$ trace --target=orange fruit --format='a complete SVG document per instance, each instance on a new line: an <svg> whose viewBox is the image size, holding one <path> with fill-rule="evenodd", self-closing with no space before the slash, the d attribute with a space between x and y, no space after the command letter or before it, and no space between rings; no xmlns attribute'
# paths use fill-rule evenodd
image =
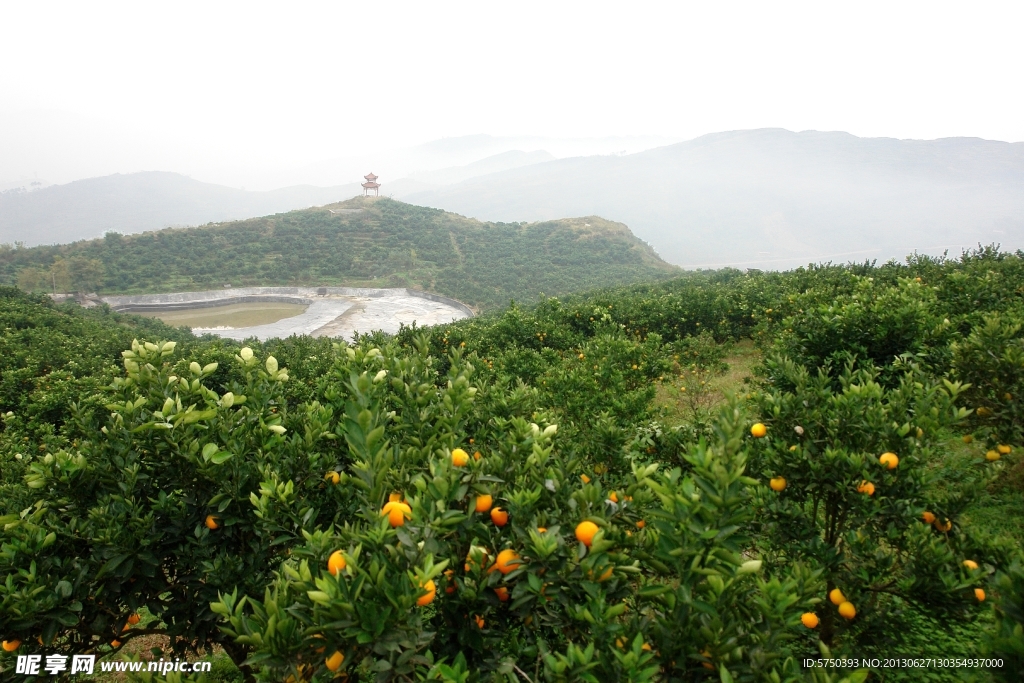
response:
<svg viewBox="0 0 1024 683"><path fill-rule="evenodd" d="M976 409L976 414L980 417L985 417L991 414L991 410L983 406Z"/></svg>
<svg viewBox="0 0 1024 683"><path fill-rule="evenodd" d="M972 560L964 560L962 564L967 568L972 571L978 569L979 567L978 563Z"/></svg>
<svg viewBox="0 0 1024 683"><path fill-rule="evenodd" d="M507 524L509 516L507 512L498 507L491 508L490 514L492 521L497 527L503 527Z"/></svg>
<svg viewBox="0 0 1024 683"><path fill-rule="evenodd" d="M464 467L469 461L469 456L466 451L460 448L455 448L451 453L452 462L455 467Z"/></svg>
<svg viewBox="0 0 1024 683"><path fill-rule="evenodd" d="M829 598L832 603L838 606L847 601L842 592L839 588L835 588L829 592Z"/></svg>
<svg viewBox="0 0 1024 683"><path fill-rule="evenodd" d="M483 629L485 625L485 621L481 615L475 615L474 620L479 629Z"/></svg>
<svg viewBox="0 0 1024 683"><path fill-rule="evenodd" d="M1012 451L1012 446L1005 444L1001 444L997 446L998 452L1003 455L1009 455Z"/></svg>
<svg viewBox="0 0 1024 683"><path fill-rule="evenodd" d="M474 460L478 461L480 460L482 456L480 452L476 451L473 455Z"/></svg>
<svg viewBox="0 0 1024 683"><path fill-rule="evenodd" d="M608 567L597 579L598 582L603 582L611 578L613 574L613 567Z"/></svg>
<svg viewBox="0 0 1024 683"><path fill-rule="evenodd" d="M648 643L643 643L640 650L650 652L652 648L651 647Z"/></svg>
<svg viewBox="0 0 1024 683"><path fill-rule="evenodd" d="M819 623L819 619L814 612L805 612L801 617L801 621L805 627L812 629L817 627Z"/></svg>
<svg viewBox="0 0 1024 683"><path fill-rule="evenodd" d="M980 588L975 588L974 593L976 598L979 602L983 602L986 598L986 594L984 590Z"/></svg>
<svg viewBox="0 0 1024 683"><path fill-rule="evenodd" d="M578 540L586 546L590 547L594 536L598 531L598 526L594 523L590 521L583 521L575 528L575 535Z"/></svg>
<svg viewBox="0 0 1024 683"><path fill-rule="evenodd" d="M486 494L477 497L475 503L475 511L478 513L484 513L490 510L493 502L492 495Z"/></svg>
<svg viewBox="0 0 1024 683"><path fill-rule="evenodd" d="M848 620L852 620L856 615L856 610L855 606L851 603L847 601L839 605L838 610L840 615L844 618Z"/></svg>
<svg viewBox="0 0 1024 683"><path fill-rule="evenodd" d="M337 550L332 553L329 557L328 564L328 569L331 575L336 576L347 567L347 562L341 551Z"/></svg>
<svg viewBox="0 0 1024 683"><path fill-rule="evenodd" d="M750 430L751 435L757 438L762 438L767 435L767 430L766 426L762 423L755 423Z"/></svg>
<svg viewBox="0 0 1024 683"><path fill-rule="evenodd" d="M781 477L775 477L770 479L769 486L773 491L780 492L784 490L787 486L787 482L785 478L780 476Z"/></svg>
<svg viewBox="0 0 1024 683"><path fill-rule="evenodd" d="M211 530L215 530L219 528L218 518L211 514L206 517L205 522L206 527Z"/></svg>
<svg viewBox="0 0 1024 683"><path fill-rule="evenodd" d="M402 493L392 492L394 493L389 494L389 502L401 502L402 498Z"/></svg>
<svg viewBox="0 0 1024 683"><path fill-rule="evenodd" d="M880 464L884 465L889 469L895 469L899 463L899 459L894 453L886 452L881 455L879 459Z"/></svg>
<svg viewBox="0 0 1024 683"><path fill-rule="evenodd" d="M1000 460L1001 456L999 452L995 450L989 450L986 454L986 460L990 462L994 462Z"/></svg>
<svg viewBox="0 0 1024 683"><path fill-rule="evenodd" d="M964 435L962 438L963 443L968 444L972 443L973 441L973 436L969 434L968 435Z"/></svg>
<svg viewBox="0 0 1024 683"><path fill-rule="evenodd" d="M922 513L922 520L929 524L934 523L936 519L935 515L931 511L926 511Z"/></svg>
<svg viewBox="0 0 1024 683"><path fill-rule="evenodd" d="M381 515L388 517L389 524L394 528L404 525L406 518L411 518L411 507L406 503L395 500L389 500L382 509Z"/></svg>
<svg viewBox="0 0 1024 683"><path fill-rule="evenodd" d="M341 666L344 660L344 655L339 651L335 651L331 656L325 659L325 667L332 672L337 671Z"/></svg>
<svg viewBox="0 0 1024 683"><path fill-rule="evenodd" d="M939 523L941 522L936 521L934 525L937 530L944 533L950 531L952 525L951 521L947 518L944 523Z"/></svg>
<svg viewBox="0 0 1024 683"><path fill-rule="evenodd" d="M636 527L642 529L644 528L646 524L644 520L640 520L636 522Z"/></svg>
<svg viewBox="0 0 1024 683"><path fill-rule="evenodd" d="M2 649L6 652L12 652L16 650L20 647L21 641L16 639L10 641L6 640L2 641Z"/></svg>
<svg viewBox="0 0 1024 683"><path fill-rule="evenodd" d="M618 503L618 498L616 492L612 491L614 492L611 492L608 499L615 503Z"/></svg>
<svg viewBox="0 0 1024 683"><path fill-rule="evenodd" d="M875 491L875 487L874 484L865 480L858 486L857 491L865 494L869 496L873 495Z"/></svg>
<svg viewBox="0 0 1024 683"><path fill-rule="evenodd" d="M538 533L542 534L546 532L547 531L546 527L538 527L537 530Z"/></svg>
<svg viewBox="0 0 1024 683"><path fill-rule="evenodd" d="M340 480L340 474L335 471L330 471L325 474L324 479L330 483L335 485L339 484Z"/></svg>
<svg viewBox="0 0 1024 683"><path fill-rule="evenodd" d="M417 599L417 605L422 607L430 603L434 600L436 593L436 586L433 580L428 580L422 587L427 593Z"/></svg>
<svg viewBox="0 0 1024 683"><path fill-rule="evenodd" d="M131 625L136 625L141 622L141 617L137 613L133 613L127 618L127 623Z"/></svg>
<svg viewBox="0 0 1024 683"><path fill-rule="evenodd" d="M111 641L110 645L114 648L117 648L121 646L121 641L114 639L116 640Z"/></svg>
<svg viewBox="0 0 1024 683"><path fill-rule="evenodd" d="M447 594L451 594L455 592L456 586L453 579L454 575L454 570L449 569L444 572L447 584L445 591Z"/></svg>
<svg viewBox="0 0 1024 683"><path fill-rule="evenodd" d="M519 555L513 549L505 549L498 553L495 563L489 571L496 570L505 575L517 569L522 563Z"/></svg>
<svg viewBox="0 0 1024 683"><path fill-rule="evenodd" d="M504 602L509 600L510 598L507 587L501 586L494 589L499 601Z"/></svg>
<svg viewBox="0 0 1024 683"><path fill-rule="evenodd" d="M585 474L581 476L581 480L582 480L584 484L589 484L591 480L590 477Z"/></svg>

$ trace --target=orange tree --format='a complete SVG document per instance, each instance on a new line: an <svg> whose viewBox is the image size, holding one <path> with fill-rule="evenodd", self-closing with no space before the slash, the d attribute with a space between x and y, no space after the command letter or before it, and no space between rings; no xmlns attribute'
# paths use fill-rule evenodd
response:
<svg viewBox="0 0 1024 683"><path fill-rule="evenodd" d="M174 343L136 344L124 354L125 375L74 413L83 440L76 449L41 455L28 463L25 483L37 500L25 510L5 517L0 568L0 631L18 652L108 652L144 634L167 634L177 654L220 644L250 677L311 679L342 670L354 678L499 678L516 671L553 680L644 680L711 675L744 679L799 676L797 664L779 656L813 590L814 576L804 571L766 579L749 551L749 501L754 483L743 475L749 438L735 408L721 417L715 440L690 447L687 472L665 471L638 452L623 453L618 471L599 474L585 449L558 449L557 432L534 390L471 378L480 360L452 352L441 375L422 338L415 348L337 347L333 369L317 384L324 403L289 400L287 370L243 347L228 370L174 357ZM133 616L144 605L154 618L136 625Z"/></svg>
<svg viewBox="0 0 1024 683"><path fill-rule="evenodd" d="M259 535L252 532L257 516L249 497L281 481L300 494L311 518L329 497L344 498L336 489L323 487L322 476L330 457L330 410L313 403L291 410L282 389L289 376L271 356L259 361L248 347L240 350L228 390L215 391L207 386L218 365L185 360L171 364L175 343L136 343L124 355L125 372L97 399L74 409L79 434L86 435L76 449L43 454L28 463L24 482L35 501L23 510L2 517L4 534L0 565L0 632L17 637L29 651L106 652L109 643L123 644L149 633L167 633L177 654L218 643L241 665L246 654L221 634L210 606L220 591L262 586L284 555L297 530L275 529ZM130 629L129 618L144 606L155 617L150 622Z"/></svg>
<svg viewBox="0 0 1024 683"><path fill-rule="evenodd" d="M658 465L635 461L612 491L592 469L585 455L565 457L557 447L557 430L542 413L506 416L508 394L493 384L472 385L473 361L453 352L440 392L429 379L431 360L422 347L416 354L358 347L340 357L329 390L348 452L339 483L355 502L357 513L342 523L318 528L303 521L301 500L267 492L252 501L268 528L303 528L303 538L263 593L226 592L213 609L227 619L226 632L252 651L249 661L269 680L318 678L333 671L383 680L444 679L648 680L713 675L741 679L799 675L795 663L778 655L815 585L812 573L763 580L759 561L745 556L752 480L745 478L745 424L735 408L722 417L714 444L696 444L687 455L693 471L660 473Z"/></svg>
<svg viewBox="0 0 1024 683"><path fill-rule="evenodd" d="M860 621L876 622L883 596L892 595L946 609L967 609L985 598L978 590L985 575L983 549L963 536L957 519L970 496L935 497L929 465L936 455L942 430L963 420L968 411L955 405L963 385L932 381L914 364L896 361L890 374L891 389L879 384L878 371L869 365L854 371L852 361L834 378L822 368L813 373L783 356L767 360L765 388L753 397L766 425L767 434L758 441L754 470L771 484L757 500L765 550L773 562L803 561L824 571L829 599L820 606L822 639L830 645L835 635ZM962 482L965 487L977 486L986 479L984 459L979 461L976 482Z"/></svg>
<svg viewBox="0 0 1024 683"><path fill-rule="evenodd" d="M952 369L957 378L970 385L964 393L963 403L973 410L969 420L973 431L985 440L988 446L1000 456L1008 454L1007 446L1024 443L1024 343L1021 334L1024 322L1018 310L1010 310L985 316L966 337L952 344Z"/></svg>

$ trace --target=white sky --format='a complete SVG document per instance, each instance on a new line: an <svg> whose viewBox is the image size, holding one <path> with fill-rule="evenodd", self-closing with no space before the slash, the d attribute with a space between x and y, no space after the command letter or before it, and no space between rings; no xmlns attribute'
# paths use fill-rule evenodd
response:
<svg viewBox="0 0 1024 683"><path fill-rule="evenodd" d="M52 2L0 0L0 181L35 174L56 182L117 171L169 170L236 185L254 168L276 168L475 133L569 137L656 135L685 139L722 130L765 127L848 131L857 135L920 138L975 136L1008 141L1024 141L1024 38L1024 2L551 2L251 2Z"/></svg>

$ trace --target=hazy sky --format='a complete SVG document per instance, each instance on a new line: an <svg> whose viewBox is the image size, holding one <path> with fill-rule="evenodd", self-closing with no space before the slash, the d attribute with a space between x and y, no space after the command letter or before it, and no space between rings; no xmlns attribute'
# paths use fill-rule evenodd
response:
<svg viewBox="0 0 1024 683"><path fill-rule="evenodd" d="M117 171L172 170L219 182L239 183L252 168L289 167L324 159L475 133L561 137L657 135L683 139L721 130L767 127L848 131L857 135L914 138L974 136L1011 141L1024 141L1023 40L1024 2L774 2L411 2L235 3L2 2L0 11L0 182L33 173L56 182Z"/></svg>

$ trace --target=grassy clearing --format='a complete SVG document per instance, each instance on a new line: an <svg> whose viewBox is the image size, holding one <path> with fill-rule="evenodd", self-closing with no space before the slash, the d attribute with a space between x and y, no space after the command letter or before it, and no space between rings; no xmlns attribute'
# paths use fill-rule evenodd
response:
<svg viewBox="0 0 1024 683"><path fill-rule="evenodd" d="M751 339L743 339L730 345L723 360L727 367L724 373L708 378L706 387L702 389L686 385L688 378L681 375L669 377L658 386L654 405L662 411L667 425L674 426L693 420L693 406L698 403L704 407L703 411L713 411L725 402L728 395L745 392L752 376L754 368L760 360L760 354ZM694 398L695 394L700 394L699 398Z"/></svg>
<svg viewBox="0 0 1024 683"><path fill-rule="evenodd" d="M308 305L270 302L253 302L211 307L184 309L169 311L143 312L138 314L146 317L157 318L172 326L184 326L192 328L208 328L221 327L240 328L268 324L299 315L307 309Z"/></svg>

